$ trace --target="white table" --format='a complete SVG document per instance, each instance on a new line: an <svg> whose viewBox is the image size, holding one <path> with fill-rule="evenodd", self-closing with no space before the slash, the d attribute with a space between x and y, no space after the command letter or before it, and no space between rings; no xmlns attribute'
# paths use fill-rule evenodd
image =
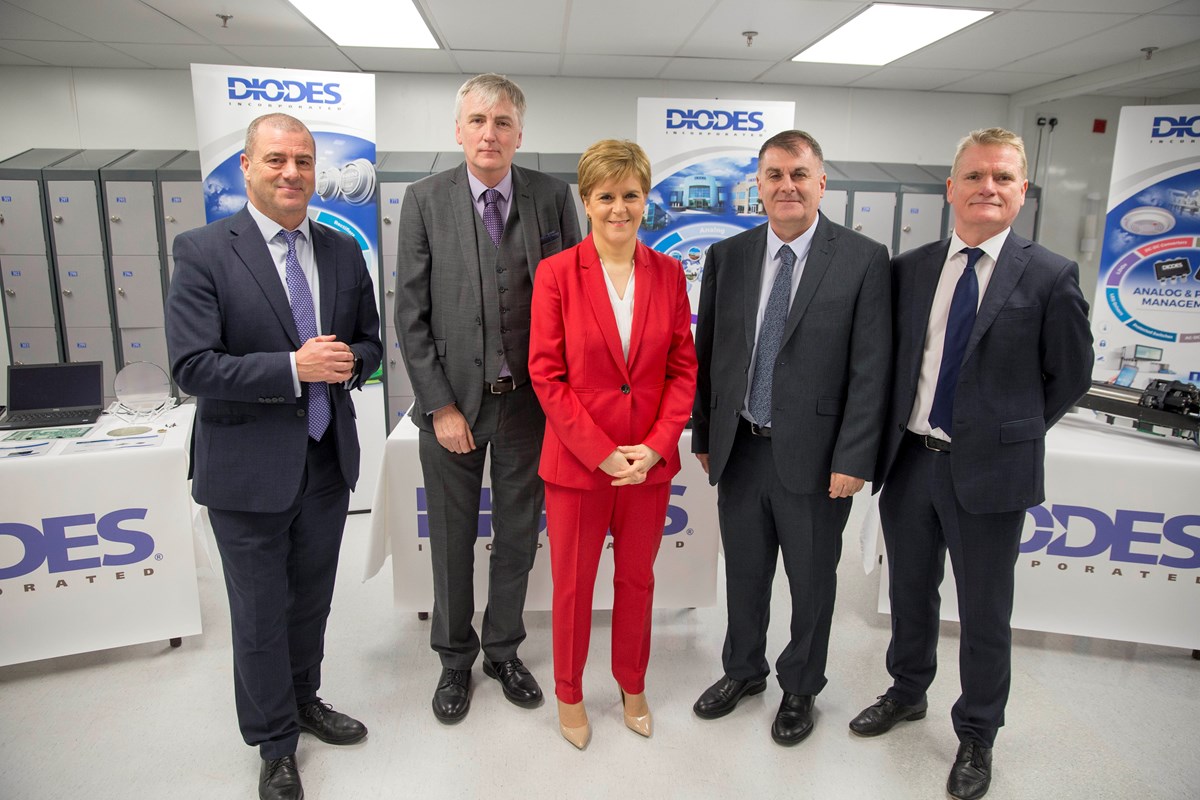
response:
<svg viewBox="0 0 1200 800"><path fill-rule="evenodd" d="M136 448L132 438L121 448L76 452L74 442L107 439L109 432L130 424L105 415L82 440L56 440L43 455L0 459L0 639L0 665L198 634L201 626L187 474L194 405L172 410L151 424L153 432L163 431L160 445Z"/></svg>
<svg viewBox="0 0 1200 800"><path fill-rule="evenodd" d="M364 580L375 576L391 556L395 603L401 610L427 612L432 609L433 591L426 518L423 503L423 482L418 450L418 430L406 416L388 437L373 507L371 534ZM716 492L690 452L690 432L685 431L680 443L683 468L674 480L662 546L655 565L655 608L685 608L713 606L716 601L716 572L719 532L716 514ZM544 514L535 565L530 575L526 610L547 610L551 608L551 584ZM487 562L491 531L488 521L490 506L490 481L485 470L480 536L476 545L475 576L475 608L482 610L486 604ZM611 551L606 548L598 573L593 608L611 609L613 566Z"/></svg>
<svg viewBox="0 0 1200 800"><path fill-rule="evenodd" d="M1047 433L1046 502L1028 511L1017 566L1012 624L1015 628L1195 649L1200 647L1200 453L1194 444L1177 439L1164 439L1104 424L1090 411L1068 415ZM948 563L942 589L942 619L959 619L952 573ZM889 613L886 563L879 592L879 611Z"/></svg>

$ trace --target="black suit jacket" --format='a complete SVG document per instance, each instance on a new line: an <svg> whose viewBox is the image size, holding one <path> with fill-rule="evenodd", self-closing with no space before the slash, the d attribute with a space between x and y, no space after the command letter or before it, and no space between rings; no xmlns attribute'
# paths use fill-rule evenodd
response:
<svg viewBox="0 0 1200 800"><path fill-rule="evenodd" d="M832 471L869 480L874 473L890 378L891 332L890 270L886 247L819 214L811 248L790 311L773 378L772 447L779 478L791 491L809 493L827 490ZM699 365L698 388L693 414L692 452L709 454L709 481L716 485L727 463L747 390L767 237L766 224L711 246L704 265L696 338Z"/></svg>
<svg viewBox="0 0 1200 800"><path fill-rule="evenodd" d="M166 329L173 376L182 390L197 397L193 494L198 503L232 511L272 512L286 509L297 496L304 473L307 444L307 386L301 398L295 397L290 354L302 346L282 281L261 232L245 207L237 214L180 235L174 241L175 268L167 298ZM320 280L321 331L347 343L362 362L359 385L377 369L382 355L375 292L360 248L352 237L310 220L312 244ZM329 384L334 419L327 435L335 434L341 473L352 489L359 475L359 449L353 404L345 387Z"/></svg>
<svg viewBox="0 0 1200 800"><path fill-rule="evenodd" d="M972 514L1022 510L1044 501L1044 469L1045 433L1089 387L1092 364L1092 339L1087 317L1088 307L1078 284L1078 265L1010 231L983 297L966 349L954 401L951 464L957 500ZM948 253L949 239L903 253L893 261L893 292L895 303L895 380L891 395L889 419L875 484L877 490L892 468L914 404L928 321L938 280Z"/></svg>

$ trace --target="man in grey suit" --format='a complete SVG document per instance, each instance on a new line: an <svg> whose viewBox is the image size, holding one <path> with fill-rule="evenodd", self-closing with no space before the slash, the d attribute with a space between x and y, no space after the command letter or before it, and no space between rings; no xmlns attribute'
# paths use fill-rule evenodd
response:
<svg viewBox="0 0 1200 800"><path fill-rule="evenodd" d="M579 242L579 229L568 185L561 181L511 164L521 142L525 100L519 86L502 76L487 73L464 82L456 99L456 140L464 148L465 164L414 183L407 191L401 210L397 267L396 331L415 396L412 419L420 431L419 451L425 480L434 584L431 643L443 667L432 702L434 715L445 724L460 721L470 709L470 670L482 647L484 673L500 682L506 698L522 707L534 707L543 700L540 687L516 653L525 636L523 613L529 571L534 563L544 492L537 470L545 420L529 382L527 365L533 274L539 261ZM473 572L485 455L491 450L491 545L488 598L480 636L473 628L474 599Z"/></svg>
<svg viewBox="0 0 1200 800"><path fill-rule="evenodd" d="M324 642L349 494L359 475L359 447L350 389L357 387L378 367L382 352L375 292L360 248L352 237L307 219L307 207L315 186L315 143L304 123L284 114L268 114L250 123L241 160L249 204L232 216L176 237L174 244L175 269L168 296L166 326L173 376L182 390L196 397L193 497L207 507L222 561L231 610L236 708L243 739L260 750L259 798L297 799L304 795L294 755L301 730L332 744L351 744L367 736L366 727L318 699Z"/></svg>
<svg viewBox="0 0 1200 800"><path fill-rule="evenodd" d="M1026 509L1044 501L1045 433L1091 385L1092 341L1076 264L1012 232L1028 185L1023 141L1010 131L994 128L973 131L959 143L946 195L956 214L953 236L897 256L893 265L895 312L895 383L874 486L882 486L880 514L890 572L892 635L886 662L894 684L849 724L859 736L880 736L899 722L926 716L926 692L935 676L941 581L948 552L956 580L961 628L960 675L962 693L950 713L960 745L946 785L949 795L967 800L983 797L990 784L993 741L1002 723L1009 690L1014 571Z"/></svg>
<svg viewBox="0 0 1200 800"><path fill-rule="evenodd" d="M890 278L886 247L830 221L817 210L826 182L821 146L808 133L792 130L772 136L759 151L757 181L768 223L711 246L704 266L696 339L699 361L698 389L693 415L693 450L718 490L719 519L726 567L728 624L723 653L724 674L694 705L695 714L707 720L730 714L742 697L764 691L769 670L765 655L772 581L781 551L792 600L790 640L775 664L783 698L772 726L772 738L781 745L796 745L812 731L814 698L823 688L843 529L855 494L873 473L885 407L890 365Z"/></svg>

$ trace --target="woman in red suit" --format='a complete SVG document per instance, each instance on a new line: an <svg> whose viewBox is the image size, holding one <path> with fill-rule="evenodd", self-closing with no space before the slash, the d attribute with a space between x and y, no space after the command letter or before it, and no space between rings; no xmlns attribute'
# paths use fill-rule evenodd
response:
<svg viewBox="0 0 1200 800"><path fill-rule="evenodd" d="M693 403L697 366L685 278L677 261L644 246L636 239L650 185L650 166L643 149L630 141L603 140L588 148L579 161L580 192L593 232L578 245L538 264L532 303L529 373L547 420L539 472L546 485L546 503L553 583L553 653L560 728L564 738L582 750L591 736L583 701L582 678L589 642L594 582L607 531L612 530L615 567L612 625L612 669L623 699L625 724L644 737L651 734L651 718L643 690L649 653L654 580L653 566L661 541L672 478L680 469L678 442Z"/></svg>

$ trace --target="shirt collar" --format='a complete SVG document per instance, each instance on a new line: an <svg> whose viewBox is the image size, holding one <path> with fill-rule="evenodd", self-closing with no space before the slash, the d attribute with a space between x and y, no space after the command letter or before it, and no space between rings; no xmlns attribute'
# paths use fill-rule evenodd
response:
<svg viewBox="0 0 1200 800"><path fill-rule="evenodd" d="M767 228L767 252L772 260L777 259L780 248L786 244L790 246L796 257L797 264L802 263L807 256L814 238L819 218L807 230L795 239L789 242L784 241L775 233L768 221Z"/></svg>
<svg viewBox="0 0 1200 800"><path fill-rule="evenodd" d="M490 188L499 191L505 203L511 198L513 181L511 167L509 170L497 185L493 187L488 187L481 181L468 169L467 172L473 200L480 201L482 193Z"/></svg>
<svg viewBox="0 0 1200 800"><path fill-rule="evenodd" d="M1011 230L1011 226L977 246L983 250L984 254L990 257L993 264L998 263L1000 253ZM951 235L948 257L952 257L963 249L969 247L958 235L956 231Z"/></svg>
<svg viewBox="0 0 1200 800"><path fill-rule="evenodd" d="M252 204L248 202L246 206L266 242L271 242L284 227L265 215ZM306 215L297 229L301 232L305 240L311 242L311 237L309 225L309 219Z"/></svg>

